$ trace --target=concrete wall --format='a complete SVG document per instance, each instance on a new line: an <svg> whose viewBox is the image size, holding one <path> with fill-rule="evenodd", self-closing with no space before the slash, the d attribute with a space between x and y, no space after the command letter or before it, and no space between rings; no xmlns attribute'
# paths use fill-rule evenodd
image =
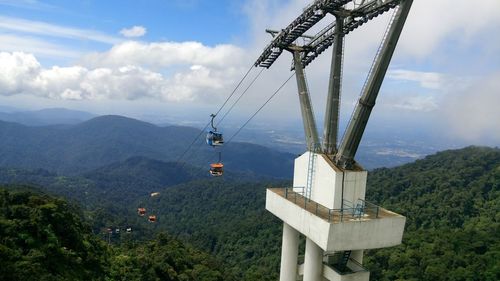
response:
<svg viewBox="0 0 500 281"><path fill-rule="evenodd" d="M406 218L400 215L394 214L394 216L383 218L369 220L351 221L335 224L331 224L330 229L330 234L327 247L327 251L357 250L383 248L395 246L401 244Z"/></svg>
<svg viewBox="0 0 500 281"><path fill-rule="evenodd" d="M306 187L307 179L308 164L309 154L311 152L306 152L294 160L294 172L293 183L293 187ZM299 192L302 190L300 189L296 189L293 191Z"/></svg>
<svg viewBox="0 0 500 281"><path fill-rule="evenodd" d="M365 199L366 188L367 176L367 171L345 171L344 180L344 199L349 201L355 204L358 199Z"/></svg>
<svg viewBox="0 0 500 281"><path fill-rule="evenodd" d="M345 171L345 173L334 165L325 155L320 154L316 154L310 199L330 209L340 209L342 206L342 197L354 203L360 198L364 200L365 196L367 175L367 171ZM311 152L305 152L304 154L295 159L293 187L306 187L307 183L307 176L309 168L309 159ZM303 190L300 188L294 188L298 192Z"/></svg>
<svg viewBox="0 0 500 281"><path fill-rule="evenodd" d="M330 281L369 281L370 272L366 271L357 272L349 274L341 275L329 267L325 265L323 270L323 274L326 279Z"/></svg>

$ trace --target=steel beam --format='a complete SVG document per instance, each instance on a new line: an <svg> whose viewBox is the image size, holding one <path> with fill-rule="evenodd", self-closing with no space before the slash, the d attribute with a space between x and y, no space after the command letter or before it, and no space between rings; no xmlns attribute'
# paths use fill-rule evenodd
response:
<svg viewBox="0 0 500 281"><path fill-rule="evenodd" d="M363 89L361 97L356 107L352 118L350 121L336 157L337 165L347 169L352 168L354 158L371 113L374 106L381 86L395 49L412 4L413 0L402 0L398 8L395 12L394 19L387 33L380 50L376 57L368 78L367 83Z"/></svg>
<svg viewBox="0 0 500 281"><path fill-rule="evenodd" d="M278 32L273 32L273 39L270 44L266 46L262 53L256 61L254 65L256 66L269 68L277 59L294 41L300 37L304 37L304 32L308 31L311 27L315 25L325 17L327 13L335 15L341 14L345 17L344 28L344 33L346 34L365 24L370 20L396 7L403 0L366 0L350 9L345 6L347 3L354 2L351 0L316 0L304 10L303 13L285 28ZM330 24L323 29L314 36L307 36L311 41L303 46L304 52L301 56L304 68L334 43L334 36L335 24Z"/></svg>
<svg viewBox="0 0 500 281"><path fill-rule="evenodd" d="M306 8L305 8L301 15L300 15L285 28L280 31L273 39L271 43L266 47L255 63L255 66L257 66L269 68L281 54L284 49L288 48L294 41L300 37L313 26L325 17L328 12L338 11L346 4L353 1L351 0L316 0Z"/></svg>
<svg viewBox="0 0 500 281"><path fill-rule="evenodd" d="M319 140L315 121L310 97L305 77L305 72L302 65L300 57L300 51L294 49L293 54L294 60L295 74L297 82L300 104L307 147L309 151L316 151L319 147Z"/></svg>
<svg viewBox="0 0 500 281"><path fill-rule="evenodd" d="M334 155L337 150L337 146L339 114L339 106L341 87L342 77L343 53L344 41L343 26L344 18L337 15L335 29L335 38L331 66L331 72L329 82L328 94L326 110L324 122L324 128L323 145L324 153L328 155Z"/></svg>

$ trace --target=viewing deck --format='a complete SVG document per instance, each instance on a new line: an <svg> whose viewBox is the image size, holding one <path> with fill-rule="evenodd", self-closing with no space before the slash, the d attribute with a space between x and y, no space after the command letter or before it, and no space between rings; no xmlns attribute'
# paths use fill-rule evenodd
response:
<svg viewBox="0 0 500 281"><path fill-rule="evenodd" d="M389 211L376 205L363 200L360 200L356 206L349 202L344 204L344 208L340 209L329 209L314 201L308 199L298 192L294 192L292 188L270 188L267 189L277 194L298 206L319 217L331 223L337 223L349 221L363 221L381 218L386 218L392 216L400 216L397 214Z"/></svg>
<svg viewBox="0 0 500 281"><path fill-rule="evenodd" d="M298 192L294 192L291 188L268 188L266 195L266 209L286 223L313 241L325 251L359 250L381 248L399 245L402 239L406 219L405 217L363 200L359 200L354 204L344 201L344 208L338 209L330 209L314 201L308 199Z"/></svg>

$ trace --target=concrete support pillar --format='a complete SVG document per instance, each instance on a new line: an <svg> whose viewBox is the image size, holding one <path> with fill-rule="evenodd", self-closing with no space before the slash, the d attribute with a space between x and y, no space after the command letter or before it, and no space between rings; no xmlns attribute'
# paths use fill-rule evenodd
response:
<svg viewBox="0 0 500 281"><path fill-rule="evenodd" d="M319 281L323 280L322 276L323 262L322 264L323 258L323 250L316 244L311 240L307 237L306 244L305 254L304 269L304 276L303 281Z"/></svg>
<svg viewBox="0 0 500 281"><path fill-rule="evenodd" d="M299 232L292 227L286 223L283 223L283 227L282 248L281 258L280 281L297 281L297 264L298 256L299 236Z"/></svg>
<svg viewBox="0 0 500 281"><path fill-rule="evenodd" d="M352 251L351 254L350 258L354 260L360 264L364 263L363 262L363 254L364 250L354 250L356 251Z"/></svg>

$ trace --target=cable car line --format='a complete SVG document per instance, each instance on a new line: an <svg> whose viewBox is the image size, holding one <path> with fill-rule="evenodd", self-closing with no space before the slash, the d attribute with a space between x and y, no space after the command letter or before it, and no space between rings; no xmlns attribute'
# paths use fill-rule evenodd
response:
<svg viewBox="0 0 500 281"><path fill-rule="evenodd" d="M176 163L180 163L180 161L186 154L203 133L205 133L206 130L210 124L210 122L208 122L205 126L200 132L193 140L187 148L179 157L176 162ZM182 167L185 165L183 164L181 167Z"/></svg>
<svg viewBox="0 0 500 281"><path fill-rule="evenodd" d="M232 96L234 95L237 90L241 85L246 78L254 67L253 63L251 66L243 77L239 82L237 85L225 101L215 114L215 116L217 116L227 103Z"/></svg>
<svg viewBox="0 0 500 281"><path fill-rule="evenodd" d="M242 78L238 83L231 93L226 99L215 114L213 115L217 116L227 103L241 85L246 78L254 67L253 63L248 70ZM210 125L212 121L209 121L205 126L200 132L193 140L183 153L180 155L176 162L176 163L180 163L180 162L186 154L196 142L200 137L203 133L205 133L207 129ZM184 167L184 164L181 166Z"/></svg>
<svg viewBox="0 0 500 281"><path fill-rule="evenodd" d="M278 93L289 81L293 76L295 72L293 72L290 77L286 79L283 83L266 101L251 117L247 120L229 140L228 142L225 142L225 145L235 137L252 119L270 102L272 98L274 98ZM222 171L223 165L221 162L221 157L219 153L219 162L210 164L210 174L213 176L220 176L223 174L218 175L214 175L213 170L216 169L220 168L221 173ZM203 157L204 162L209 160L208 156ZM197 149L201 149L200 145ZM255 77L254 80L256 80ZM185 164L187 163L182 163Z"/></svg>
<svg viewBox="0 0 500 281"><path fill-rule="evenodd" d="M179 158L177 164L186 155L202 134L206 131L210 125L214 131L210 131L207 136L207 144L208 144L215 148L222 145L222 134L219 132L221 143L218 145L214 144L213 139L214 136L217 131L217 127L222 121L232 110L241 99L255 83L262 73L264 69L259 72L241 94L219 121L218 121L214 127L214 119L221 111L238 89L254 67L252 66L245 74L238 84L215 114L211 114L211 120L209 121ZM226 143L226 144L232 141L242 130L281 90L295 74L294 70L292 73L278 88L250 117L231 137ZM215 177L222 176L223 172L223 165L221 161L221 153L219 150L219 162L210 164L210 174ZM186 162L183 162L181 167L185 166Z"/></svg>
<svg viewBox="0 0 500 281"><path fill-rule="evenodd" d="M220 120L219 120L215 126L213 124L213 120L215 116L215 114L211 114L212 120L211 118L210 124L214 130L220 125L225 118L232 110L241 99L248 91L253 85L257 80L265 69L263 68L262 68L257 75L256 75L245 89L231 106L224 114ZM207 126L201 131L200 135L209 127ZM184 167L185 163L182 163L184 164L180 167Z"/></svg>
<svg viewBox="0 0 500 281"><path fill-rule="evenodd" d="M260 76L265 69L266 68L262 68L261 70L254 78L251 82L242 93L238 98L231 106L228 110L221 118L217 123L217 127L218 126L232 110L235 106L253 85Z"/></svg>
<svg viewBox="0 0 500 281"><path fill-rule="evenodd" d="M266 101L247 121L236 131L226 143L226 145L231 142L232 139L238 135L245 126L271 101L272 97L273 99L280 91L289 81L295 74L295 71L292 71L292 73L289 78L284 81L280 86Z"/></svg>

